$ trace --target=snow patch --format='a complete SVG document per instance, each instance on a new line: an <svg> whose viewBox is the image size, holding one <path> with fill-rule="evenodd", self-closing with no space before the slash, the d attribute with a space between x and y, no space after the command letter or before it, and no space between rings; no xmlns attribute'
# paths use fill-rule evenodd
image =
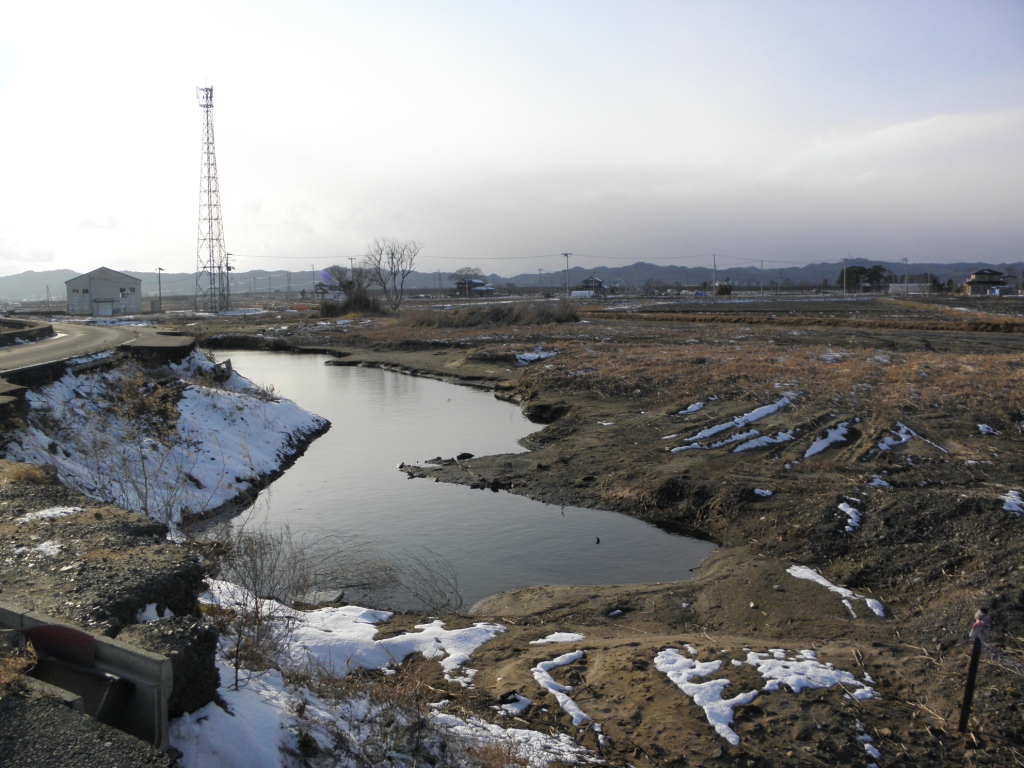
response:
<svg viewBox="0 0 1024 768"><path fill-rule="evenodd" d="M796 578L813 581L848 600L863 600L868 607L880 618L885 618L885 609L880 601L857 594L848 589L833 584L816 571L805 566L794 565L787 569L788 573Z"/></svg>
<svg viewBox="0 0 1024 768"><path fill-rule="evenodd" d="M829 428L826 435L816 440L804 453L804 458L808 458L824 451L834 444L840 442L846 442L846 437L848 433L849 422L842 422L833 428Z"/></svg>
<svg viewBox="0 0 1024 768"><path fill-rule="evenodd" d="M78 513L83 511L81 507L69 507L57 506L26 514L16 518L14 522L18 524L29 523L47 520L52 520Z"/></svg>
<svg viewBox="0 0 1024 768"><path fill-rule="evenodd" d="M531 641L529 644L534 645L553 643L560 643L581 641L585 639L585 635L572 632L555 632L543 638Z"/></svg>

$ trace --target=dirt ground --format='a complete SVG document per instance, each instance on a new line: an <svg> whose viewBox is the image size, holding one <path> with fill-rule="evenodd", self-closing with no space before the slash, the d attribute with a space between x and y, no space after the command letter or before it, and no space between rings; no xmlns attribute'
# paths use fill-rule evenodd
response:
<svg viewBox="0 0 1024 768"><path fill-rule="evenodd" d="M587 649L585 659L563 670L578 704L604 726L605 742L584 728L579 736L616 765L1024 765L1024 520L1006 501L1024 488L1024 320L1022 301L937 300L916 302L875 299L852 301L736 302L585 307L577 324L438 328L389 319L291 324L284 330L239 327L207 344L331 350L342 365L376 365L488 386L548 426L526 439L530 453L404 466L408 475L521 494L544 501L616 510L719 543L691 581L656 585L536 587L494 596L475 607L473 617L501 621L510 631L478 652L475 706L488 707L515 690L535 703L521 718L541 728L569 720L533 679L530 667L567 649ZM652 664L660 650L690 646L702 661L722 660L727 696L760 687L758 699L735 710L736 747L717 734L698 707ZM769 692L753 669L739 664L746 652L815 650L820 661L875 682L876 699L856 700L844 688ZM967 632L981 606L993 617L967 734L957 732L969 651ZM788 439L743 452L690 436L736 418L740 423L722 436L749 431ZM878 617L856 598L848 609L841 596L787 571L804 565L858 596L882 601L884 617ZM586 640L563 646L528 646L551 631L579 632ZM743 416L784 397L788 402L764 419L745 425ZM815 454L810 447L842 425L846 435ZM558 354L523 366L517 354L539 350ZM857 510L857 526L839 505Z"/></svg>
<svg viewBox="0 0 1024 768"><path fill-rule="evenodd" d="M517 718L535 728L577 731L529 671L539 662L579 647L585 658L554 674L574 687L573 698L603 727L604 739L586 727L577 736L615 766L1024 765L1024 520L1012 501L1024 490L1024 305L1016 300L918 302L879 300L600 305L584 307L576 324L448 326L408 321L432 311L409 306L399 318L312 319L293 312L184 323L223 359L233 347L331 352L342 365L375 365L492 388L546 427L525 440L530 452L403 467L410 476L526 495L547 502L615 510L720 544L689 581L650 585L537 587L492 596L460 621L497 620L509 629L474 655L476 691L449 690L457 705L493 718L492 708L515 690L535 703ZM700 708L654 665L655 656L670 647L701 661L721 660L726 697L758 689L760 696L735 710L736 746L715 732ZM793 654L812 649L820 660L873 685L872 699L852 698L850 687L774 692L744 658L774 649ZM993 617L967 733L957 731L969 650L966 633L981 606ZM802 565L854 594L843 596L789 572ZM585 641L557 645L528 645L554 631L583 633ZM541 350L555 355L522 366L516 355ZM760 447L734 451L754 436L773 439ZM777 410L753 422L747 417L773 402ZM884 616L875 616L865 599L881 601ZM829 433L843 437L814 450Z"/></svg>

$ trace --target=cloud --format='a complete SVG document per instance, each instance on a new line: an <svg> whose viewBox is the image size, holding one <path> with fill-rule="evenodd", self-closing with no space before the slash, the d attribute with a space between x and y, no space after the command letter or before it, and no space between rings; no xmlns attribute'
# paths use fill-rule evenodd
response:
<svg viewBox="0 0 1024 768"><path fill-rule="evenodd" d="M90 218L82 220L79 225L79 230L94 230L99 229L115 231L119 229L117 220L112 216L108 216L104 222L98 222Z"/></svg>
<svg viewBox="0 0 1024 768"><path fill-rule="evenodd" d="M913 183L915 175L922 187L928 184L928 178L938 174L977 172L979 162L991 166L993 170L1006 166L1007 161L1019 168L1024 159L1020 152L1019 137L1024 131L1024 110L961 115L947 114L888 126L861 134L817 138L814 144L792 154L761 175L760 181L769 184L788 184L816 188L842 188L874 183L883 178L907 178Z"/></svg>

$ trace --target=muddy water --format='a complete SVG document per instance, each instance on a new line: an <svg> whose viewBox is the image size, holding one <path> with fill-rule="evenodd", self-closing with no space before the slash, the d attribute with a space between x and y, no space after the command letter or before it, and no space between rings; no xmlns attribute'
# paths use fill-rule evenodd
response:
<svg viewBox="0 0 1024 768"><path fill-rule="evenodd" d="M467 452L479 455L523 452L517 441L538 428L523 417L518 407L497 400L488 392L377 369L327 366L325 356L233 351L219 356L230 357L237 371L257 383L274 386L279 394L332 421L331 431L313 443L305 454L261 496L256 513L275 522L288 522L293 530L330 529L367 538L390 550L437 551L455 567L467 606L498 591L539 584L616 584L686 579L713 545L670 533L618 513L544 504L519 496L407 478L396 466Z"/></svg>

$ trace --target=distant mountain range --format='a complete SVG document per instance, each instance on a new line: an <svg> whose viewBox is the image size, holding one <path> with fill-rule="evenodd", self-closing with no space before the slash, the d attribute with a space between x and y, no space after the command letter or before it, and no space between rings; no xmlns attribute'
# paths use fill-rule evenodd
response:
<svg viewBox="0 0 1024 768"><path fill-rule="evenodd" d="M568 275L569 288L573 288L589 276L597 277L607 285L631 289L652 285L700 287L716 279L740 286L759 287L763 276L765 288L776 285L802 287L835 286L844 266L842 261L780 268L768 267L762 272L758 266L719 268L715 276L711 268L653 264L640 261L627 266L586 268L570 267ZM905 268L910 282L924 282L928 275L937 277L940 282L962 282L969 274L985 267L1015 276L1024 275L1024 262L998 264L982 262L960 262L951 264L887 262L878 260L849 259L846 263L849 267L882 265L893 273L895 281L902 282ZM65 282L81 273L65 269L27 272L0 277L0 300L11 302L50 300L57 302L65 301ZM309 291L315 282L312 271L252 270L245 272L232 271L232 295L279 293ZM562 270L523 273L507 277L492 273L479 276L500 290L508 285L531 290L542 289L553 294L565 292L567 274ZM141 279L143 296L156 296L159 288L165 295L195 295L196 273L162 273L159 280L156 272L124 271L129 275ZM454 282L449 273L412 272L406 280L406 289L414 293L438 290L439 278L444 291L451 290Z"/></svg>

